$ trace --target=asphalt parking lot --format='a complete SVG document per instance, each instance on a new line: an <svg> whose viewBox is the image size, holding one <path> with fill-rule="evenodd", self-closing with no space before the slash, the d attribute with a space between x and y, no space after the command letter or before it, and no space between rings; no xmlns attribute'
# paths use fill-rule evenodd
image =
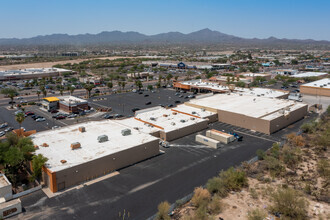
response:
<svg viewBox="0 0 330 220"><path fill-rule="evenodd" d="M95 108L99 108L112 107L112 113L117 114L121 114L127 117L134 116L134 112L132 112L132 109L135 108L143 109L153 107L160 105L167 106L171 104L175 106L180 103L175 103L175 101L179 101L182 103L189 100L189 98L184 98L187 96L193 94L189 92L180 94L184 97L175 96L176 91L174 89L162 88L154 90L154 93L150 91L143 91L143 94L136 93L132 92L125 93L121 93L103 96L93 97L88 100L91 106ZM152 104L146 105L147 102L151 102ZM146 98L145 95L149 95Z"/></svg>
<svg viewBox="0 0 330 220"><path fill-rule="evenodd" d="M257 149L267 150L275 142L283 140L282 137L286 134L297 131L303 122L311 119L309 117L294 124L272 135L267 135L260 133L247 130L223 123L217 122L210 124L209 128L213 128L227 131L232 130L243 136L243 141L239 142L235 141L218 149L211 149L194 141L196 133L184 137L170 142L170 148L162 148L165 153L120 170L120 174L108 179L86 186L82 185L78 189L74 189L52 198L48 198L41 190L28 196L21 198L25 212L14 218L43 219L120 219L119 214L125 211L130 213L130 219L146 219L156 213L158 204L162 201L166 200L172 203L192 192L195 187L205 184L208 179L218 174L220 170L233 166L239 165L243 161L253 158ZM205 130L197 133L205 134Z"/></svg>

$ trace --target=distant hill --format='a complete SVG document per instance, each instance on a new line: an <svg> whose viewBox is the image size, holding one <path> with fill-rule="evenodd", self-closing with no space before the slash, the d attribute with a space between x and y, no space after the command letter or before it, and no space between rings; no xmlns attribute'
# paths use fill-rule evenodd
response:
<svg viewBox="0 0 330 220"><path fill-rule="evenodd" d="M0 46L6 46L15 45L19 46L42 45L91 45L114 44L217 44L262 45L270 45L268 44L283 45L289 44L298 45L302 45L306 44L315 45L330 45L330 41L317 41L310 39L305 40L289 39L280 39L273 37L265 39L256 39L258 38L248 39L226 34L208 29L203 29L198 31L187 34L185 34L178 32L171 32L152 35L145 35L137 32L105 31L98 34L81 34L77 35L59 34L55 34L22 39L12 38L4 38L0 39Z"/></svg>

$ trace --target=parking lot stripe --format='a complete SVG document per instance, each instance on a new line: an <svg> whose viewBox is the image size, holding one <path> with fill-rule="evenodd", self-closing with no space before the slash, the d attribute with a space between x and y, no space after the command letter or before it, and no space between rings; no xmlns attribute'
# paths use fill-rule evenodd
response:
<svg viewBox="0 0 330 220"><path fill-rule="evenodd" d="M254 135L244 132L237 130L232 130L235 132L242 133L242 134L257 138L272 142L276 143L279 141L272 140L268 138L261 137L256 135Z"/></svg>

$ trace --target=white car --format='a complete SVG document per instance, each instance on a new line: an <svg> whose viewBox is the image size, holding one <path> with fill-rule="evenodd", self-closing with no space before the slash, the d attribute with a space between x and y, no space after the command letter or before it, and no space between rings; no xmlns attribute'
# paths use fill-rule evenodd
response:
<svg viewBox="0 0 330 220"><path fill-rule="evenodd" d="M4 136L5 134L5 132L3 131L0 132L0 137Z"/></svg>
<svg viewBox="0 0 330 220"><path fill-rule="evenodd" d="M47 120L44 118L40 118L36 119L36 122L41 122Z"/></svg>

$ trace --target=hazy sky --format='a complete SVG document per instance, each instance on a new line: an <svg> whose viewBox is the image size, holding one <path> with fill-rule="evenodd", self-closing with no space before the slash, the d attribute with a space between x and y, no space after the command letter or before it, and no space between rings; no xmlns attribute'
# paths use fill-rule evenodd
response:
<svg viewBox="0 0 330 220"><path fill-rule="evenodd" d="M116 30L125 31L136 31L147 35L173 31L187 33L205 28L219 31L225 33L248 38L266 38L273 36L280 38L290 38L305 39L310 38L318 40L330 40L330 0L199 0L83 0L0 0L0 38L15 37L20 38L57 33L80 34Z"/></svg>

